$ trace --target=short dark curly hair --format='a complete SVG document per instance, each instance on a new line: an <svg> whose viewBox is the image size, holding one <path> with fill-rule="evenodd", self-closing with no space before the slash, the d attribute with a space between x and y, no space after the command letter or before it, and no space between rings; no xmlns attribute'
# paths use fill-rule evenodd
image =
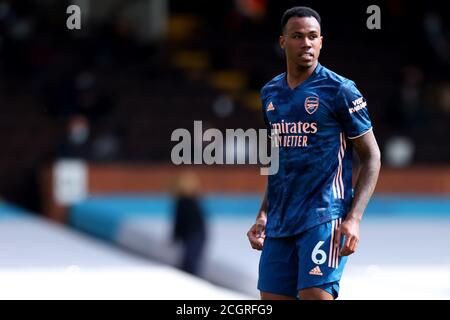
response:
<svg viewBox="0 0 450 320"><path fill-rule="evenodd" d="M283 33L286 25L289 19L293 17L314 17L318 22L320 26L321 22L321 18L319 14L313 9L309 7L299 6L295 7L293 7L285 11L281 19L281 33Z"/></svg>

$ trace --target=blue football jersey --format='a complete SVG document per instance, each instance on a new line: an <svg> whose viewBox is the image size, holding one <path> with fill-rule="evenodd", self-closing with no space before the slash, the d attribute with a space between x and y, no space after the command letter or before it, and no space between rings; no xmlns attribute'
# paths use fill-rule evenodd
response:
<svg viewBox="0 0 450 320"><path fill-rule="evenodd" d="M264 118L268 130L272 130L271 143L279 148L279 169L277 173L268 177L268 202L266 234L271 237L279 237L295 235L307 229L331 220L344 217L350 208L353 196L352 183L352 146L349 140L363 135L372 129L365 98L360 93L353 82L318 64L312 75L298 86L292 89L287 84L286 73L276 76L261 89L261 96Z"/></svg>

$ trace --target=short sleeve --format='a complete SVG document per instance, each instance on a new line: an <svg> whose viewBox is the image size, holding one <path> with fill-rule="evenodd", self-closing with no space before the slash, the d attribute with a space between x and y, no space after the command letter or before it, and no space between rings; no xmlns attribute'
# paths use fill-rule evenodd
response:
<svg viewBox="0 0 450 320"><path fill-rule="evenodd" d="M367 101L362 95L356 87L353 81L347 81L342 84L336 96L336 105L338 118L344 128L345 133L348 138L351 139L357 138L372 130L372 126L367 106Z"/></svg>

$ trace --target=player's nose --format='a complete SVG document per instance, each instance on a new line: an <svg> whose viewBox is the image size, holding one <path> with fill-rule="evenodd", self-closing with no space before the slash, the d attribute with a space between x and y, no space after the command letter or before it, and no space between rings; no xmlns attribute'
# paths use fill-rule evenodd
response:
<svg viewBox="0 0 450 320"><path fill-rule="evenodd" d="M301 45L302 49L309 48L313 47L312 46L312 45L309 39L305 38L307 39L304 39L301 43Z"/></svg>

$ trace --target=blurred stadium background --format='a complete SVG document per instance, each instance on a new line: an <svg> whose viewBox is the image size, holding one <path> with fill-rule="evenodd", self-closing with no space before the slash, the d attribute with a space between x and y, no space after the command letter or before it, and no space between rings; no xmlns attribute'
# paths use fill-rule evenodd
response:
<svg viewBox="0 0 450 320"><path fill-rule="evenodd" d="M283 58L277 43L281 13L294 5L309 5L321 13L324 42L320 63L355 81L367 100L383 157L383 167L375 195L368 207L362 226L360 250L351 258L341 284L341 299L450 299L450 148L450 32L444 2L391 0L371 2L287 1L255 0L205 1L162 0L90 0L68 1L44 0L4 1L0 1L0 266L0 299L32 298L258 299L256 284L259 253L251 249L245 235L259 207L265 182L256 165L216 166L176 166L171 163L172 131L181 127L192 132L194 120L201 120L205 128L263 128L258 93L263 84L285 69ZM172 242L173 200L170 192L172 181L189 168L202 182L202 204L207 214L208 239L201 273L194 277L177 269L181 248ZM81 30L67 30L67 8L71 3L81 7ZM381 30L368 30L366 7L376 3L381 9ZM245 144L226 152L245 153Z"/></svg>

